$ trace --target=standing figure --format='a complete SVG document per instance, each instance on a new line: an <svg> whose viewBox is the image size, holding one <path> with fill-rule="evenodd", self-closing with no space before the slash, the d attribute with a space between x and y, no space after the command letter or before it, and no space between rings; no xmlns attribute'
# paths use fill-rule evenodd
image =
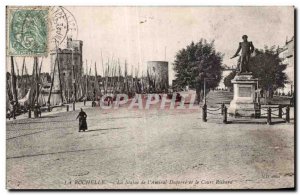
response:
<svg viewBox="0 0 300 195"><path fill-rule="evenodd" d="M8 107L7 111L7 115L6 115L9 120L10 120L11 116L11 111Z"/></svg>
<svg viewBox="0 0 300 195"><path fill-rule="evenodd" d="M234 56L233 55L230 59L237 57L240 51L241 51L241 55L239 61L239 73L245 72L247 73L249 72L249 68L248 66L251 54L254 52L254 47L252 42L250 41L249 43L247 40L248 36L247 35L243 35L242 38L243 40L244 41L239 43L239 46Z"/></svg>
<svg viewBox="0 0 300 195"><path fill-rule="evenodd" d="M17 103L14 101L12 103L12 118L15 119L16 119Z"/></svg>
<svg viewBox="0 0 300 195"><path fill-rule="evenodd" d="M82 107L81 110L76 119L80 118L79 119L79 132L87 130L87 121L86 123L87 114L83 111Z"/></svg>

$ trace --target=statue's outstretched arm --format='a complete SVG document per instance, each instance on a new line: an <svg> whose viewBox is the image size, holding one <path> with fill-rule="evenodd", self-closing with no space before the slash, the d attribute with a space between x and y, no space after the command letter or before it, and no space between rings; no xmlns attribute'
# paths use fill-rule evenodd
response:
<svg viewBox="0 0 300 195"><path fill-rule="evenodd" d="M241 43L239 43L239 46L236 52L230 59L237 57L241 49Z"/></svg>

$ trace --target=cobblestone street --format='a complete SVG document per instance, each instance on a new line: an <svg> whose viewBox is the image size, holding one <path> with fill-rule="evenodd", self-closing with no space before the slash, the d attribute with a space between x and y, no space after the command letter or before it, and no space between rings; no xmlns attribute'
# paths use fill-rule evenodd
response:
<svg viewBox="0 0 300 195"><path fill-rule="evenodd" d="M88 131L79 133L76 118L78 111L64 112L47 115L37 119L21 119L7 122L7 187L16 189L21 188L35 188L39 189L56 188L78 188L82 189L103 188L141 188L185 188L198 189L215 188L283 188L294 187L294 134L293 123L283 123L269 126L264 124L222 124L222 120L202 122L200 110L160 110L156 109L142 110L123 108L115 110L104 110L97 107L84 109L87 114Z"/></svg>

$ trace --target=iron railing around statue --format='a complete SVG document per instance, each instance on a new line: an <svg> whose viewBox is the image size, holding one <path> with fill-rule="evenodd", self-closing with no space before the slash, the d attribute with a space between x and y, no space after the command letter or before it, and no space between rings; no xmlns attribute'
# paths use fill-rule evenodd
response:
<svg viewBox="0 0 300 195"><path fill-rule="evenodd" d="M223 103L220 108L208 108L206 103L202 107L202 120L203 122L207 122L207 118L208 114L211 115L215 116L222 115L223 117L223 123L226 124L227 122L227 108L224 103Z"/></svg>
<svg viewBox="0 0 300 195"><path fill-rule="evenodd" d="M290 108L289 106L279 105L275 107L273 106L262 107L261 110L265 112L260 115L267 118L267 124L271 125L272 123L272 118L281 118L285 120L285 122L289 123L290 121ZM285 111L284 113L284 109L285 107Z"/></svg>
<svg viewBox="0 0 300 195"><path fill-rule="evenodd" d="M263 106L259 105L255 108L255 118L259 118L266 117L267 119L267 124L272 124L272 118L279 118L284 119L285 122L289 123L290 121L290 108L291 107L282 105L274 106L267 106L261 107ZM206 103L202 107L202 121L207 123L207 119L209 115L213 116L217 116L222 115L223 123L226 124L228 123L227 116L227 108L224 103L223 103L220 108L208 108Z"/></svg>

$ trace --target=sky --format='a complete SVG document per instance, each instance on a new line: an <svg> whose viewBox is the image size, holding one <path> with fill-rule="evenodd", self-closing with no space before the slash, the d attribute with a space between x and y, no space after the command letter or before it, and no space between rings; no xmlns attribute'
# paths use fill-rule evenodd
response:
<svg viewBox="0 0 300 195"><path fill-rule="evenodd" d="M120 61L122 66L127 61L129 67L139 67L140 71L146 70L146 62L156 60L169 62L169 82L174 79L174 74L172 64L176 54L180 49L184 48L193 41L196 42L203 38L209 41L214 40L216 50L224 54L223 63L230 66L236 64L236 59L229 59L235 52L243 34L248 34L248 40L253 42L254 46L261 49L266 45L269 46L275 45L283 46L287 38L290 39L294 34L294 7L252 7L84 7L77 6L73 7L64 7L74 15L78 28L77 37L72 37L83 41L83 54L84 68L86 59L89 65L97 63L98 72L102 73L101 58L101 51L104 62L112 58ZM42 72L50 72L50 62L49 58L45 58L43 63ZM29 69L32 70L32 58L26 58L26 63ZM17 57L17 62L21 68L23 58ZM7 65L7 70L9 70L10 64L9 59Z"/></svg>

